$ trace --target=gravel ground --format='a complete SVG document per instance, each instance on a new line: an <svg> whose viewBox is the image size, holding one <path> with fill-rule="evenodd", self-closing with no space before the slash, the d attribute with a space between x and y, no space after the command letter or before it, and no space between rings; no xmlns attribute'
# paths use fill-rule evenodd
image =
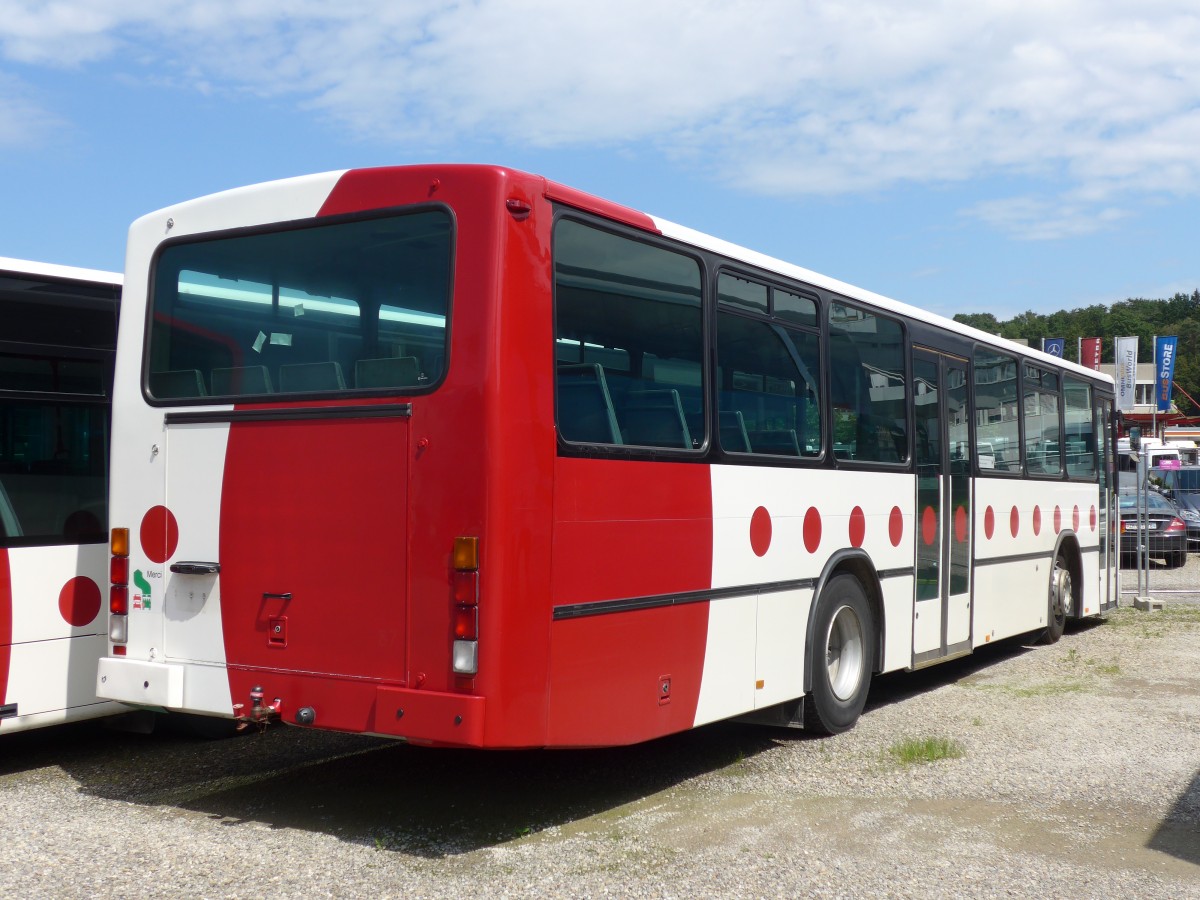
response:
<svg viewBox="0 0 1200 900"><path fill-rule="evenodd" d="M1162 612L1120 609L1104 623L1076 627L1050 648L1004 643L942 667L877 679L864 717L852 732L832 738L725 724L631 748L600 751L478 753L426 750L368 739L279 728L226 741L201 741L165 730L148 736L115 732L92 725L8 736L0 746L0 818L8 827L0 851L0 896L413 897L481 896L682 897L854 896L1200 897L1200 593L1167 595ZM888 750L907 738L944 739L961 757L902 764ZM1200 590L1199 556L1183 572L1157 573L1153 587Z"/></svg>

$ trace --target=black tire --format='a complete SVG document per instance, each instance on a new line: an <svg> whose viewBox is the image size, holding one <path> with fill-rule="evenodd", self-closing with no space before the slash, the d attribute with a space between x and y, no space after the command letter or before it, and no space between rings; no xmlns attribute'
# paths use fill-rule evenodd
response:
<svg viewBox="0 0 1200 900"><path fill-rule="evenodd" d="M1182 567L1186 564L1187 556L1186 551L1180 551L1171 555L1167 561L1167 565L1172 568L1178 568Z"/></svg>
<svg viewBox="0 0 1200 900"><path fill-rule="evenodd" d="M831 579L819 596L813 627L812 653L809 663L811 693L804 705L804 728L822 734L834 734L846 731L856 723L865 705L874 664L875 644L874 620L863 588L855 576L844 574Z"/></svg>
<svg viewBox="0 0 1200 900"><path fill-rule="evenodd" d="M1070 570L1064 557L1060 554L1055 560L1051 573L1048 591L1048 610L1047 627L1041 636L1041 643L1052 644L1058 641L1064 632L1066 621L1073 605L1073 581Z"/></svg>

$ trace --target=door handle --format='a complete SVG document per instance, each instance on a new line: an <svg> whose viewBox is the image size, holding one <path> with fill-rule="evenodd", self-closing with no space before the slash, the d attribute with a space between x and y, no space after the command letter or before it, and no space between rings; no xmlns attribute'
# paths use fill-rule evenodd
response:
<svg viewBox="0 0 1200 900"><path fill-rule="evenodd" d="M216 562L192 561L183 561L171 564L170 569L174 574L200 575L219 574L220 570L220 564Z"/></svg>

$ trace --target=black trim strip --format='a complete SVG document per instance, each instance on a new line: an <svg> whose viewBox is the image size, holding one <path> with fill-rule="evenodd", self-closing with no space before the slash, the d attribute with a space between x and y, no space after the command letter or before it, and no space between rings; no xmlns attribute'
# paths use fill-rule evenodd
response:
<svg viewBox="0 0 1200 900"><path fill-rule="evenodd" d="M876 575L881 579L885 579L898 577L913 576L915 573L915 567L911 566L895 569L879 570Z"/></svg>
<svg viewBox="0 0 1200 900"><path fill-rule="evenodd" d="M0 706L0 720L15 717L18 715L18 703L12 703L6 705Z"/></svg>
<svg viewBox="0 0 1200 900"><path fill-rule="evenodd" d="M1010 555L983 559L977 558L973 561L975 566L986 566L999 564L1032 561L1042 559L1049 560L1053 555L1053 550Z"/></svg>
<svg viewBox="0 0 1200 900"><path fill-rule="evenodd" d="M1031 561L1042 559L1050 559L1053 555L1053 550L988 558L977 558L973 561L975 566L984 566L1007 563ZM1099 545L1079 548L1081 553L1098 553L1100 549Z"/></svg>
<svg viewBox="0 0 1200 900"><path fill-rule="evenodd" d="M229 423L243 421L283 421L296 420L397 417L406 418L412 415L412 403L317 407L288 407L265 409L246 409L166 412L163 419L167 425L178 424L196 424Z"/></svg>
<svg viewBox="0 0 1200 900"><path fill-rule="evenodd" d="M553 608L553 620L572 619L605 614L679 605L767 593L814 588L817 582L816 578L802 579L683 592L561 605Z"/></svg>

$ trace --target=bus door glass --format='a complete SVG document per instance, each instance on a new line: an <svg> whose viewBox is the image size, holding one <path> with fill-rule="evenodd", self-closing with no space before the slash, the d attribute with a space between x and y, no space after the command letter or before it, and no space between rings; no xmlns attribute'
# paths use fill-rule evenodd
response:
<svg viewBox="0 0 1200 900"><path fill-rule="evenodd" d="M970 415L967 390L967 365L964 359L917 348L914 353L917 494L916 501L917 542L913 642L913 663L916 667L969 649L971 614L971 528L972 520Z"/></svg>

